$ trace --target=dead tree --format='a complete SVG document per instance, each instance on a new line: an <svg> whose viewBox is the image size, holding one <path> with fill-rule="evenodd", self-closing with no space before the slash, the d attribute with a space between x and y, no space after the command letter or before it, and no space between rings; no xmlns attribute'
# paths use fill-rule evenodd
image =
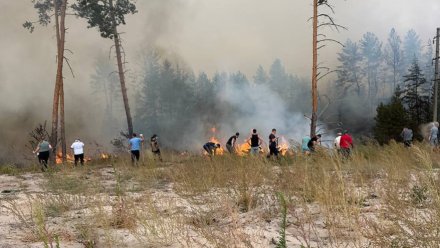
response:
<svg viewBox="0 0 440 248"><path fill-rule="evenodd" d="M58 129L60 125L61 137L60 137L63 156L63 161L66 161L66 154L67 150L65 136L64 100L63 79L63 67L65 59L64 53L65 51L65 38L66 30L65 25L66 11L68 4L68 0L35 0L33 3L39 14L39 19L35 22L26 21L23 26L33 32L34 28L33 24L36 23L46 26L50 23L52 18L54 18L56 31L57 57L57 68L54 91L52 113L51 142L54 148L54 153L56 153L56 149L58 145ZM56 156L51 156L54 161Z"/></svg>
<svg viewBox="0 0 440 248"><path fill-rule="evenodd" d="M328 2L328 0L313 0L313 17L311 18L313 22L312 52L313 56L312 63L312 83L311 87L312 95L312 106L311 125L310 134L312 138L316 134L316 130L318 118L318 81L336 70L330 70L330 68L318 65L318 51L326 46L327 42L335 42L343 46L339 41L329 38L324 34L319 32L322 28L327 27L333 28L338 31L341 29L346 29L345 27L335 23L333 17L328 14L320 13L320 9L325 8L331 11L332 15L335 13L333 8Z"/></svg>

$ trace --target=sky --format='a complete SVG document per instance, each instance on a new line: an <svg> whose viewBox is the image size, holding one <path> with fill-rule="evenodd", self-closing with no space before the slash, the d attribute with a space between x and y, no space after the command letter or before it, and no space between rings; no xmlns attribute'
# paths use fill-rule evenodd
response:
<svg viewBox="0 0 440 248"><path fill-rule="evenodd" d="M197 73L204 71L212 76L216 71L241 71L251 78L259 64L267 68L277 58L282 60L288 72L293 73L305 78L310 78L311 70L311 22L308 22L312 10L311 1L305 0L137 0L138 13L127 18L127 25L120 28L128 63L128 89L130 94L135 94L134 82L138 74L135 69L140 65L146 49L150 47L159 47L166 56L174 57L185 63ZM25 20L36 20L37 15L30 0L0 0L0 29L2 33L0 40L0 116L11 118L23 122L36 123L50 118L56 67L56 51L53 25L46 27L37 26L35 31L31 34L21 26ZM336 12L334 16L337 23L346 26L349 30L340 32L325 30L326 35L344 42L348 38L357 41L367 32L375 32L383 42L393 26L402 37L412 27L425 43L435 35L436 28L440 26L440 1L436 0L415 1L411 0L330 0ZM66 46L71 52L66 54L74 71L74 78L66 68L64 73L65 79L66 101L67 114L78 120L87 120L100 114L99 109L84 108L84 104L95 105L94 96L90 92L90 75L95 71L95 63L99 54L108 54L112 41L101 38L96 29L87 29L87 23L70 15L67 20L68 29ZM320 60L332 68L337 67L336 56L340 48L336 45L331 45L320 54ZM31 112L35 116L36 120L28 116Z"/></svg>

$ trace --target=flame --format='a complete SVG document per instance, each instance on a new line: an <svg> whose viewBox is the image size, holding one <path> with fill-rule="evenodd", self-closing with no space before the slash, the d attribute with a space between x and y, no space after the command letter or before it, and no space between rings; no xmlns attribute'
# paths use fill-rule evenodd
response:
<svg viewBox="0 0 440 248"><path fill-rule="evenodd" d="M62 158L63 156L62 152L58 152L56 156L56 164L62 164L63 162ZM74 163L75 160L73 155L70 154L66 154L66 161L69 163ZM84 161L87 162L91 161L92 159L89 157L84 157Z"/></svg>
<svg viewBox="0 0 440 248"><path fill-rule="evenodd" d="M286 156L289 150L290 146L290 145L286 139L283 136L278 139L278 149L280 153L282 156Z"/></svg>
<svg viewBox="0 0 440 248"><path fill-rule="evenodd" d="M212 135L209 141L217 144L221 144L221 143L216 137L216 131L217 131L215 127L212 127L211 129ZM216 149L215 151L215 155L224 155L225 151L222 146L221 147ZM204 154L207 155L207 153L205 150Z"/></svg>
<svg viewBox="0 0 440 248"><path fill-rule="evenodd" d="M244 156L250 153L251 146L246 142L238 146L237 153L238 155L243 156Z"/></svg>
<svg viewBox="0 0 440 248"><path fill-rule="evenodd" d="M63 156L62 152L58 152L56 156L56 164L62 164L63 162L62 158ZM74 163L74 156L70 155L71 154L66 154L66 161L70 163Z"/></svg>
<svg viewBox="0 0 440 248"><path fill-rule="evenodd" d="M101 153L100 156L101 159L105 160L110 158L111 157L110 154L105 153Z"/></svg>

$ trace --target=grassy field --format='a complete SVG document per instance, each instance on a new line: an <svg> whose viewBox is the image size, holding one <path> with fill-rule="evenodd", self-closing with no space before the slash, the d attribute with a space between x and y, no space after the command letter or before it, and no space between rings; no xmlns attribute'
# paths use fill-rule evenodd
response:
<svg viewBox="0 0 440 248"><path fill-rule="evenodd" d="M1 167L1 178L0 245L15 247L214 247L437 247L440 242L440 183L438 175L439 155L423 144L417 144L408 150L401 144L393 143L384 147L369 145L357 147L351 159L344 160L323 150L311 156L291 156L276 160L249 157L219 156L212 160L199 156L172 154L164 154L164 162L157 162L146 154L138 166L133 167L127 157L92 162L83 167L74 168L70 165L60 166L45 173L37 172L39 167L30 167L25 170L19 170L9 166Z"/></svg>

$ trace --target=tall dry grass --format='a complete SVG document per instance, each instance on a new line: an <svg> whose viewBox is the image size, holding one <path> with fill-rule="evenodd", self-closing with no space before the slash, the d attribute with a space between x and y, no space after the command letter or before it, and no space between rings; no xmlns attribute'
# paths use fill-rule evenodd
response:
<svg viewBox="0 0 440 248"><path fill-rule="evenodd" d="M138 165L132 166L127 156L97 164L90 164L82 168L63 167L44 175L43 193L29 193L28 201L2 201L2 205L15 215L22 228L29 231L35 240L46 243L55 242L55 237L59 237L61 244L68 239L81 243L86 247L142 247L146 244L152 247L174 246L191 247L273 247L285 243L287 247L437 247L440 242L440 194L438 170L440 156L424 144L416 144L407 150L402 144L392 143L386 146L371 144L357 147L349 159L343 159L336 153L323 150L309 156L300 155L274 160L257 157L217 156L211 160L200 156L184 156L174 153L163 154L166 162L160 162L145 154ZM49 220L65 220L69 227L59 234L55 231L60 226ZM283 206L279 202L279 195L283 195Z"/></svg>

